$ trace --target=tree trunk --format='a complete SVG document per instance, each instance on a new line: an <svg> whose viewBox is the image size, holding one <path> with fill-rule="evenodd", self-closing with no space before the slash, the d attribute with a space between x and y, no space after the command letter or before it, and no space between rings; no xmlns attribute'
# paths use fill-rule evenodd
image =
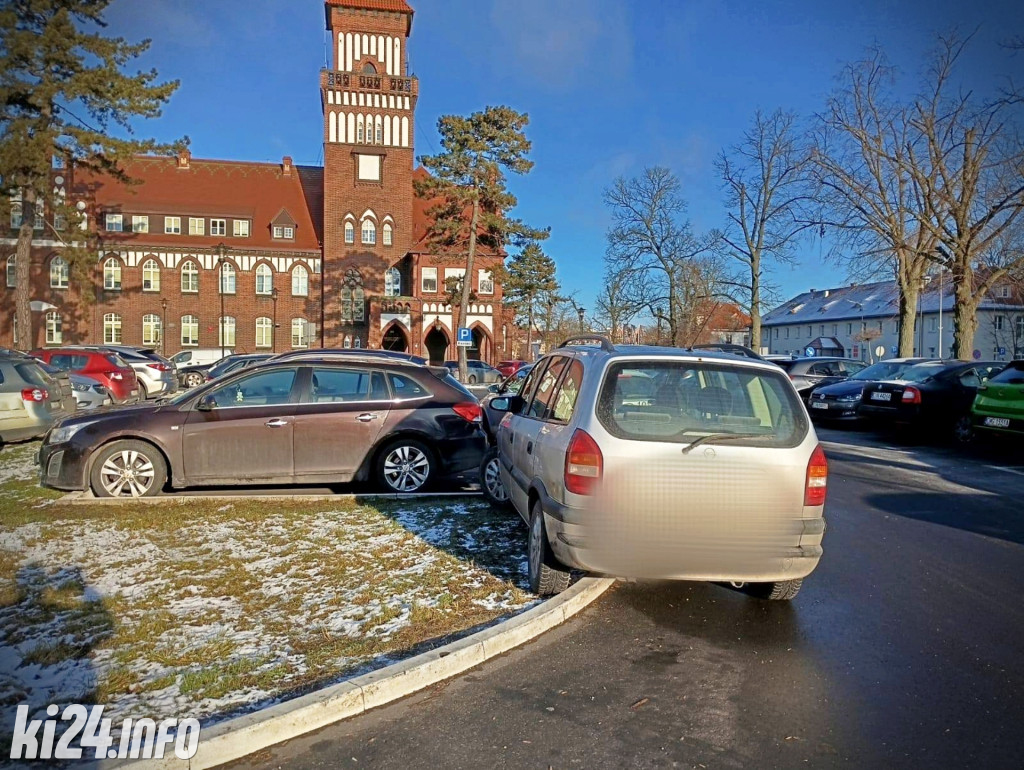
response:
<svg viewBox="0 0 1024 770"><path fill-rule="evenodd" d="M978 325L977 316L977 304L982 299L974 297L972 271L955 267L953 273L955 303L953 309L954 323L952 357L963 360L971 360L973 355L974 340Z"/></svg>
<svg viewBox="0 0 1024 770"><path fill-rule="evenodd" d="M899 299L899 328L898 353L899 357L914 357L914 352L919 290L917 284L912 284L905 287L901 287Z"/></svg>
<svg viewBox="0 0 1024 770"><path fill-rule="evenodd" d="M469 244L466 265L466 273L463 278L462 294L460 303L459 324L465 324L468 328L468 315L477 240L477 232L479 224L480 209L479 198L474 198L469 236ZM458 360L459 378L462 383L468 382L467 347L458 347Z"/></svg>
<svg viewBox="0 0 1024 770"><path fill-rule="evenodd" d="M534 324L534 298L531 294L528 301L529 302L528 317L528 325L526 351L523 355L523 359L526 360L533 361L532 348L532 328Z"/></svg>
<svg viewBox="0 0 1024 770"><path fill-rule="evenodd" d="M751 286L750 307L751 329L750 346L756 353L760 353L762 333L761 329L760 294L760 276L759 257L755 257L751 262Z"/></svg>
<svg viewBox="0 0 1024 770"><path fill-rule="evenodd" d="M15 316L18 333L13 347L29 351L36 346L30 305L32 288L30 284L31 266L31 254L36 198L35 190L27 186L23 191L22 222L18 232L15 262Z"/></svg>

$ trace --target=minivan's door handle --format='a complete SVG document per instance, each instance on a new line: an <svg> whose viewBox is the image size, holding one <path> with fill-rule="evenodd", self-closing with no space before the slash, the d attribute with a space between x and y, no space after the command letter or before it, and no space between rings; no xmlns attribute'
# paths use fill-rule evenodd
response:
<svg viewBox="0 0 1024 770"><path fill-rule="evenodd" d="M529 441L527 444L527 449L526 447L527 454L532 454L533 445L533 441Z"/></svg>
<svg viewBox="0 0 1024 770"><path fill-rule="evenodd" d="M282 427L288 424L288 421L280 418L276 418L270 420L265 423L265 426L273 428Z"/></svg>
<svg viewBox="0 0 1024 770"><path fill-rule="evenodd" d="M372 420L377 419L378 415L374 413L363 413L358 416L357 420L361 422L368 422Z"/></svg>

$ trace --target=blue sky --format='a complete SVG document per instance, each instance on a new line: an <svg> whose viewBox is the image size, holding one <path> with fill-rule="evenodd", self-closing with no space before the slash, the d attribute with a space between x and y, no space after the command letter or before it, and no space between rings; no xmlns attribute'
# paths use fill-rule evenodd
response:
<svg viewBox="0 0 1024 770"><path fill-rule="evenodd" d="M1011 71L1024 82L1024 52L1010 56L996 45L1008 35L1024 32L1024 3L1019 0L859 0L466 0L410 0L416 11L409 51L411 68L421 81L415 140L417 154L431 154L437 150L436 121L441 114L472 112L490 104L505 104L529 113L535 171L512 183L521 203L517 214L533 225L553 228L545 248L556 260L563 286L589 308L600 285L608 217L600 193L618 175L634 175L647 165L667 165L680 177L695 229L706 230L723 224L722 192L711 164L721 148L737 141L756 108L783 108L807 117L820 108L843 63L857 59L871 43L880 43L911 80L918 75L937 31L978 31L963 73L983 88ZM319 164L322 157L318 74L326 59L323 3L312 0L115 0L107 13L111 31L134 40L150 37L154 44L142 63L182 83L162 118L139 129L166 141L188 134L194 156L274 161L289 153L299 163ZM800 245L798 265L778 269L773 276L785 296L846 281L844 269L820 260L829 247L811 236Z"/></svg>

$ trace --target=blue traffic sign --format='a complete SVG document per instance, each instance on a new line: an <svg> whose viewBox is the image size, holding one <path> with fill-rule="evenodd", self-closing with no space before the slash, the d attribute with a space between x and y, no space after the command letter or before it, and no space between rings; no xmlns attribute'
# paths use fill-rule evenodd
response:
<svg viewBox="0 0 1024 770"><path fill-rule="evenodd" d="M805 350L804 352L807 357L814 357L815 355L815 348L808 346Z"/></svg>
<svg viewBox="0 0 1024 770"><path fill-rule="evenodd" d="M998 355L1002 356L1006 354L1006 348L1004 347L999 347L998 350Z"/></svg>
<svg viewBox="0 0 1024 770"><path fill-rule="evenodd" d="M467 327L459 327L457 333L457 342L472 342L472 334L471 330Z"/></svg>

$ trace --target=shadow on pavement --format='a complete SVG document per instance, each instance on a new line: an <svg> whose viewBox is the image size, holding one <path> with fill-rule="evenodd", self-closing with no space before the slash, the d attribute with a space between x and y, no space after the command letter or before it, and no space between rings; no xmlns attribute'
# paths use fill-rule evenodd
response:
<svg viewBox="0 0 1024 770"><path fill-rule="evenodd" d="M865 502L881 511L903 517L937 524L1024 545L1024 519L1021 515L1020 500L1012 501L991 495L991 505L985 506L973 505L969 514L957 501L957 495L946 492L929 492L915 491L872 494L865 496Z"/></svg>

